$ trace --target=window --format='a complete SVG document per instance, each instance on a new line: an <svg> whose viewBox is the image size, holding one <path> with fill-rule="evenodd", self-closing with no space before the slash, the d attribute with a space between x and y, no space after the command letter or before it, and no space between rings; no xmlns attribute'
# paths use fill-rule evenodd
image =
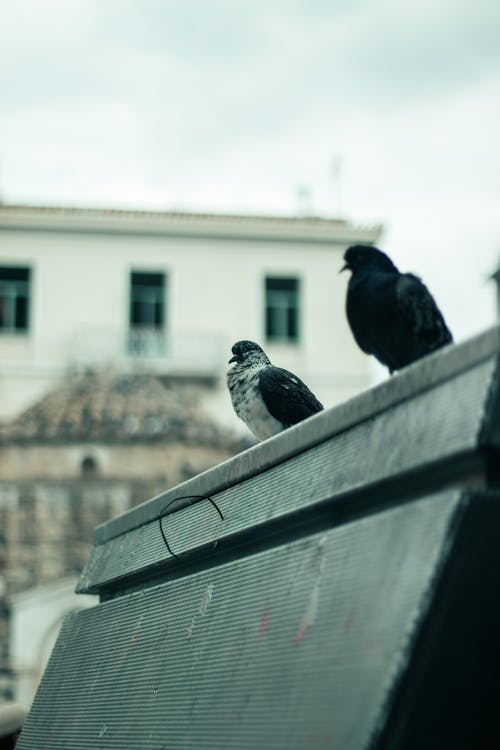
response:
<svg viewBox="0 0 500 750"><path fill-rule="evenodd" d="M130 327L164 328L165 279L165 275L161 273L147 273L131 272L131 279L130 310Z"/></svg>
<svg viewBox="0 0 500 750"><path fill-rule="evenodd" d="M97 461L94 457L90 456L85 456L81 463L80 470L81 478L87 479L96 478L99 474Z"/></svg>
<svg viewBox="0 0 500 750"><path fill-rule="evenodd" d="M265 282L265 333L267 341L274 342L286 342L293 343L298 341L299 337L299 280L295 278L266 277Z"/></svg>
<svg viewBox="0 0 500 750"><path fill-rule="evenodd" d="M130 307L129 320L130 324L129 345L129 353L133 355L150 356L160 356L165 353L165 301L166 281L165 274L160 273L132 272L130 278Z"/></svg>
<svg viewBox="0 0 500 750"><path fill-rule="evenodd" d="M29 268L0 266L0 332L18 332L27 331L29 327L30 270Z"/></svg>

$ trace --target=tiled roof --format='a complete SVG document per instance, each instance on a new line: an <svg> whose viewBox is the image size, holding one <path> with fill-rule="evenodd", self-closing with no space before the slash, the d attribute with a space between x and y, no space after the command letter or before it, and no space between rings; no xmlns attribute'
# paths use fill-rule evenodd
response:
<svg viewBox="0 0 500 750"><path fill-rule="evenodd" d="M165 386L154 376L142 374L122 374L110 371L97 373L92 372L72 377L13 420L0 428L1 443L50 442L78 442L82 441L123 443L151 441L176 442L237 449L240 442L232 433L216 424L203 410L200 404L200 387L182 385L174 387Z"/></svg>
<svg viewBox="0 0 500 750"><path fill-rule="evenodd" d="M227 220L232 222L241 221L247 223L256 222L285 222L294 224L301 223L345 226L348 222L344 219L323 217L312 215L293 216L289 215L248 214L182 211L178 210L149 210L109 208L88 208L65 206L41 206L25 204L0 204L0 211L17 212L36 212L42 214L57 216L90 216L143 218L162 219L187 219L210 222L211 220L220 221Z"/></svg>
<svg viewBox="0 0 500 750"><path fill-rule="evenodd" d="M103 208L87 208L6 204L0 204L0 227L5 228L46 228L62 230L156 233L209 236L213 235L258 236L295 239L309 238L316 241L359 240L374 241L382 231L382 225L359 226L344 219L310 215L233 214L184 211L137 210Z"/></svg>

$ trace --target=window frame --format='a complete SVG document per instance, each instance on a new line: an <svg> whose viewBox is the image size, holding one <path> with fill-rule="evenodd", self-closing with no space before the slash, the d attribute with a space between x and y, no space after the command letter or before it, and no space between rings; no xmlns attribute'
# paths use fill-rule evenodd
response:
<svg viewBox="0 0 500 750"><path fill-rule="evenodd" d="M128 275L128 331L126 349L128 356L135 358L156 358L165 356L167 352L168 297L169 273L165 270L138 268L130 268ZM140 316L136 316L134 312L134 303L142 304L151 307L151 313L144 315L144 321L140 322ZM141 283L137 277L150 277L151 281L156 277L158 283ZM142 293L134 295L134 288L142 287Z"/></svg>
<svg viewBox="0 0 500 750"><path fill-rule="evenodd" d="M302 283L299 275L267 273L264 277L264 338L267 343L272 344L298 345L301 339L302 317L301 303L302 291ZM275 289L270 288L274 281Z"/></svg>
<svg viewBox="0 0 500 750"><path fill-rule="evenodd" d="M160 332L166 331L167 325L167 297L168 275L165 271L151 271L131 269L129 273L128 301L129 307L128 325L130 331L137 330L148 330ZM143 300L134 299L134 276L144 276L157 277L162 279L162 283L157 285L151 284L140 284L136 283L135 288L142 287ZM134 322L134 303L152 307L154 311L152 316L144 316L153 318L153 320L142 322ZM159 317L159 322L156 322L157 312L156 307L159 306L160 313ZM146 299L150 295L150 300Z"/></svg>
<svg viewBox="0 0 500 750"><path fill-rule="evenodd" d="M4 264L0 263L0 306L5 305L3 315L7 318L8 323L0 322L0 335L21 336L29 335L31 328L32 278L32 267L28 265L20 265ZM25 276L25 278L14 278L17 276ZM9 273L13 276L8 279Z"/></svg>

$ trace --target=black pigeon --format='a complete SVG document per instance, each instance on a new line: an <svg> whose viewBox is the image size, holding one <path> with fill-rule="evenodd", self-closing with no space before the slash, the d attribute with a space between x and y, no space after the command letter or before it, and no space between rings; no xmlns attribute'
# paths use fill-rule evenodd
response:
<svg viewBox="0 0 500 750"><path fill-rule="evenodd" d="M348 248L344 255L345 264L341 270L349 269L352 273L348 286L346 305L347 318L356 342L365 353L373 355L392 372L401 368L452 342L453 338L433 297L421 280L413 274L400 272L385 253L370 245L355 245Z"/></svg>
<svg viewBox="0 0 500 750"><path fill-rule="evenodd" d="M243 420L256 437L262 440L268 438L322 410L323 406L299 378L285 369L273 366L265 353L259 345L251 341L238 341L232 348L233 357L228 362L236 364L228 370L227 381L234 409L238 417Z"/></svg>

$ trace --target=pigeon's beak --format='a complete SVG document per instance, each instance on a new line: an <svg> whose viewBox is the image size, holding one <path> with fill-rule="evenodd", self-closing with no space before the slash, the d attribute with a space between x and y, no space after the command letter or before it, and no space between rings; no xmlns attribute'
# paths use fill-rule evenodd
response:
<svg viewBox="0 0 500 750"><path fill-rule="evenodd" d="M341 273L346 270L350 270L350 267L348 263L346 262L343 266L339 271L339 273Z"/></svg>
<svg viewBox="0 0 500 750"><path fill-rule="evenodd" d="M228 362L228 364L230 364L234 362L236 362L238 361L238 357L236 355L232 357Z"/></svg>

